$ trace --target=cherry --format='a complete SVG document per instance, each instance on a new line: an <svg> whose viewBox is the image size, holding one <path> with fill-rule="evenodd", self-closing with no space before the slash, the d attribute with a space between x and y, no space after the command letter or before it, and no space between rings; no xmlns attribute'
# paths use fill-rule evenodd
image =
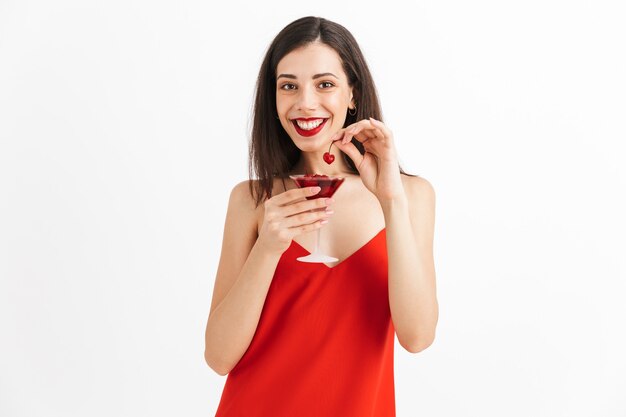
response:
<svg viewBox="0 0 626 417"><path fill-rule="evenodd" d="M334 155L330 153L330 150L334 141L332 141L329 147L329 150L323 154L323 158L326 163L330 165L335 160L335 156ZM341 139L336 139L339 140Z"/></svg>

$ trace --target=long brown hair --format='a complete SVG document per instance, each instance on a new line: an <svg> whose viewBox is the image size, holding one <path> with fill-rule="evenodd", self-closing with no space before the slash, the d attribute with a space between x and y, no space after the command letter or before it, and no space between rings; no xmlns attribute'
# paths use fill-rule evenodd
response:
<svg viewBox="0 0 626 417"><path fill-rule="evenodd" d="M356 114L352 115L347 111L344 127L357 121L371 117L382 122L382 114L374 82L364 57L353 35L341 25L320 17L309 16L297 19L282 29L270 44L262 63L257 80L253 116L253 123L249 148L249 176L250 191L258 206L264 198L272 197L273 181L274 177L284 179L299 159L301 153L280 123L276 109L276 68L281 59L292 51L314 42L320 42L334 49L339 55L350 86L353 88L353 95L357 108ZM340 151L353 174L359 174L354 163L345 153ZM364 147L357 139L352 141L362 155L366 152ZM400 174L415 176L407 173L399 166ZM257 173L258 181L253 181L253 173Z"/></svg>

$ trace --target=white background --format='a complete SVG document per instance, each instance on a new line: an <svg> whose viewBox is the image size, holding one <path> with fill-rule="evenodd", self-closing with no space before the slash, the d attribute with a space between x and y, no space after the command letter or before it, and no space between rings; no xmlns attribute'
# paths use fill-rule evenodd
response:
<svg viewBox="0 0 626 417"><path fill-rule="evenodd" d="M427 1L416 4L319 1L262 3L128 0L88 1L0 0L0 416L213 416L226 378L216 374L203 362L204 332L219 254L228 195L235 184L247 178L247 144L254 85L262 56L276 33L294 19L311 14L345 25L359 41L374 75L387 124L394 133L403 168L432 182L437 194L435 250L440 317L435 344L416 356L396 345L396 395L398 416L626 417L625 252L626 174L623 167L626 105L625 15L616 1Z"/></svg>

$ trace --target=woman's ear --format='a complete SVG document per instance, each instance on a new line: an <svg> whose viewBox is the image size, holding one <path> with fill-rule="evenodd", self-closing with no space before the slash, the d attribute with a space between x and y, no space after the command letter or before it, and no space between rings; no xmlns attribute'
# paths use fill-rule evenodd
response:
<svg viewBox="0 0 626 417"><path fill-rule="evenodd" d="M358 92L353 86L350 91L350 104L351 108L357 107L356 106L356 102L354 98L354 96L355 92L358 96Z"/></svg>

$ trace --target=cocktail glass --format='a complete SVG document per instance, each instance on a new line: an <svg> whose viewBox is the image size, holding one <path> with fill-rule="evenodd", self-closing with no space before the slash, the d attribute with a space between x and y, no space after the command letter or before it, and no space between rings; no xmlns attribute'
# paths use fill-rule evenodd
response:
<svg viewBox="0 0 626 417"><path fill-rule="evenodd" d="M294 180L299 188L317 186L321 188L320 192L312 196L307 196L306 199L328 198L332 196L344 181L345 177L336 177L316 174L312 175L301 175L290 175L290 178ZM315 248L313 252L306 256L298 257L297 260L302 262L319 263L336 262L338 259L320 252L319 247L321 232L321 228L317 228Z"/></svg>

